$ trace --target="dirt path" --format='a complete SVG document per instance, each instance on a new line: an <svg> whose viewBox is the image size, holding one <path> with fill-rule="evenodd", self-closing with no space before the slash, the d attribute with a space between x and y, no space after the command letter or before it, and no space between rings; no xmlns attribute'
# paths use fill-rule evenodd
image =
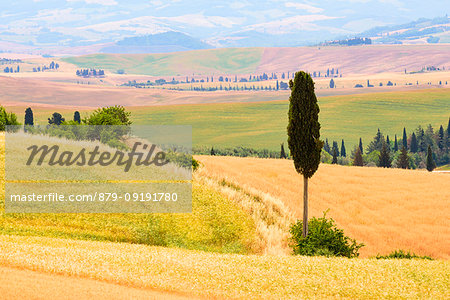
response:
<svg viewBox="0 0 450 300"><path fill-rule="evenodd" d="M151 290L119 285L86 278L72 277L61 275L44 273L33 271L0 266L0 299L97 299L95 300L106 299L111 300L118 299L193 299L191 297Z"/></svg>

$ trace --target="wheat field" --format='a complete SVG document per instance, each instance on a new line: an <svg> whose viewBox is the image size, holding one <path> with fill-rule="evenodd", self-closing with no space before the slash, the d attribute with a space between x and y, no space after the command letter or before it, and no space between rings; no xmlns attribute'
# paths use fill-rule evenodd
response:
<svg viewBox="0 0 450 300"><path fill-rule="evenodd" d="M122 243L83 241L38 237L8 236L0 236L0 264L16 268L23 268L48 273L91 278L132 287L179 293L194 296L203 296L214 299L315 299L363 299L412 298L449 299L449 262L440 260L432 261L419 259L407 260L392 259L388 260L336 258L293 256L247 255L209 253L198 251ZM118 298L129 298L125 293Z"/></svg>
<svg viewBox="0 0 450 300"><path fill-rule="evenodd" d="M327 216L332 217L340 228L344 229L345 234L367 245L360 250L361 257L369 257L378 254L386 254L396 249L410 250L418 254L447 259L450 258L450 214L448 209L450 205L450 174L411 170L340 166L321 164L317 172L309 182L309 208L310 216L322 216L323 211L329 209ZM255 190L279 199L297 219L302 217L302 202L303 180L296 172L291 160L247 158L206 156L197 156L202 165L201 172L204 176L233 183L245 190Z"/></svg>

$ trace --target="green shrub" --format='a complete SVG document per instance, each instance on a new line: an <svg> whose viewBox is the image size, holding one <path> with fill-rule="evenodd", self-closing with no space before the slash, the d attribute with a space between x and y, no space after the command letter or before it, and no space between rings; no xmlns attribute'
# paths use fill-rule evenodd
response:
<svg viewBox="0 0 450 300"><path fill-rule="evenodd" d="M432 260L434 259L428 256L420 256L410 252L411 251L406 252L402 250L396 250L387 255L381 255L379 254L374 258L379 259L413 259L417 258L418 259L423 259Z"/></svg>
<svg viewBox="0 0 450 300"><path fill-rule="evenodd" d="M199 165L199 163L196 159L192 158L192 170L194 171L198 169Z"/></svg>
<svg viewBox="0 0 450 300"><path fill-rule="evenodd" d="M293 254L297 255L318 256L334 256L355 257L359 256L358 250L365 245L363 244L358 244L355 240L345 236L343 230L337 228L333 219L326 219L326 213L325 211L323 217L319 218L314 217L308 221L309 232L306 238L302 237L302 221L299 220L290 227L291 239L291 245L293 249Z"/></svg>

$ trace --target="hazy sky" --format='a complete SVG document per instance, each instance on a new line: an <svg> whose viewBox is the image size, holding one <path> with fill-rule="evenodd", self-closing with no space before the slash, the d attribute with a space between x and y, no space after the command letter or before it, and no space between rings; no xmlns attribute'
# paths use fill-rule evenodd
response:
<svg viewBox="0 0 450 300"><path fill-rule="evenodd" d="M171 30L177 30L212 43L223 38L229 38L238 33L247 32L277 35L301 32L312 38L316 33L318 40L325 37L357 33L375 26L406 23L422 17L431 18L445 15L450 7L449 1L361 0L305 1L279 0L255 1L210 1L152 0L146 1L128 0L16 0L0 2L0 39L23 42L62 42L69 40L79 42L119 40L125 36L149 34Z"/></svg>

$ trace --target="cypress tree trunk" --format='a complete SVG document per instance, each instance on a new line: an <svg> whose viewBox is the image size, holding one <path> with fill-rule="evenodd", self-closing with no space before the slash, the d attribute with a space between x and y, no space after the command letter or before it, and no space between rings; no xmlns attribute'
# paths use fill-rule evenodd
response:
<svg viewBox="0 0 450 300"><path fill-rule="evenodd" d="M304 202L303 213L303 229L302 236L305 237L307 236L308 232L308 177L304 176L303 175L304 183L304 193L303 197Z"/></svg>

